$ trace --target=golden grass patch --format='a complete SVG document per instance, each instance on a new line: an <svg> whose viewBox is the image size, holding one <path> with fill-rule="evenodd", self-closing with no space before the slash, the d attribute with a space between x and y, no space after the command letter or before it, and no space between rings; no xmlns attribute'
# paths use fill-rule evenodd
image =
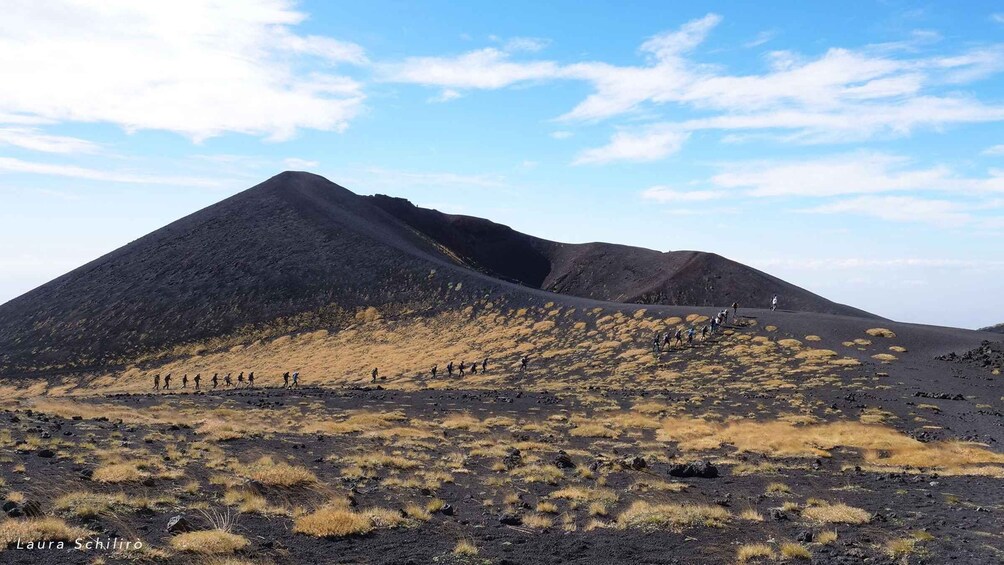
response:
<svg viewBox="0 0 1004 565"><path fill-rule="evenodd" d="M891 330L884 328L871 328L865 331L870 336L876 337L895 338L896 334Z"/></svg>
<svg viewBox="0 0 1004 565"><path fill-rule="evenodd" d="M720 506L699 504L679 504L671 503L655 504L640 500L635 502L617 517L616 523L619 528L665 528L675 530L695 526L724 527L730 517L730 513Z"/></svg>
<svg viewBox="0 0 1004 565"><path fill-rule="evenodd" d="M353 511L349 507L347 501L336 500L310 513L297 517L294 521L293 532L319 537L341 537L366 534L374 528L373 520L367 515Z"/></svg>
<svg viewBox="0 0 1004 565"><path fill-rule="evenodd" d="M774 559L775 553L773 549L769 544L761 543L754 543L752 544L744 544L737 549L736 556L736 562L739 564L744 564L756 559Z"/></svg>
<svg viewBox="0 0 1004 565"><path fill-rule="evenodd" d="M170 543L172 548L179 551L196 553L208 555L216 555L229 554L246 547L249 543L247 539L241 535L218 529L180 533L171 538Z"/></svg>
<svg viewBox="0 0 1004 565"><path fill-rule="evenodd" d="M472 540L462 539L456 545L453 550L454 555L467 556L478 556L479 550Z"/></svg>
<svg viewBox="0 0 1004 565"><path fill-rule="evenodd" d="M806 507L802 512L802 516L808 519L823 523L863 524L870 521L870 514L865 510L842 503L834 503L824 502L816 505Z"/></svg>
<svg viewBox="0 0 1004 565"><path fill-rule="evenodd" d="M875 354L871 356L874 359L883 362L889 362L894 361L898 359L897 357L891 354L885 353L878 353L880 354Z"/></svg>
<svg viewBox="0 0 1004 565"><path fill-rule="evenodd" d="M318 478L308 469L283 462L275 462L271 456L264 456L253 462L236 466L235 471L241 476L264 485L288 487L316 483Z"/></svg>
<svg viewBox="0 0 1004 565"><path fill-rule="evenodd" d="M786 559L807 560L811 560L812 556L808 548L798 543L790 542L783 542L780 547L780 553L782 557Z"/></svg>
<svg viewBox="0 0 1004 565"><path fill-rule="evenodd" d="M62 541L66 542L95 535L89 530L69 525L62 519L51 517L33 519L6 519L0 522L0 551L18 540L23 544L30 542L55 541Z"/></svg>

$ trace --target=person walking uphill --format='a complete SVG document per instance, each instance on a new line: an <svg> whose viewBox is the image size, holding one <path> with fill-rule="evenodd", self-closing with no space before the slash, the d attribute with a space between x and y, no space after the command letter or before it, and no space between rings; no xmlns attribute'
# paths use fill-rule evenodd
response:
<svg viewBox="0 0 1004 565"><path fill-rule="evenodd" d="M165 390L170 389L171 373L168 373L164 378L164 387L163 387Z"/></svg>
<svg viewBox="0 0 1004 565"><path fill-rule="evenodd" d="M248 376L248 386L249 388L253 388L254 384L254 372L250 372Z"/></svg>
<svg viewBox="0 0 1004 565"><path fill-rule="evenodd" d="M738 308L739 306L737 301L733 302L732 306L733 312L733 318L735 321L738 317L737 314Z"/></svg>
<svg viewBox="0 0 1004 565"><path fill-rule="evenodd" d="M776 294L772 297L771 304L771 311L776 311L778 304L778 298Z"/></svg>
<svg viewBox="0 0 1004 565"><path fill-rule="evenodd" d="M215 389L218 387L218 373L214 373L214 374L211 380L212 388Z"/></svg>
<svg viewBox="0 0 1004 565"><path fill-rule="evenodd" d="M188 381L188 377L187 374L184 374L182 378L182 389L187 388Z"/></svg>
<svg viewBox="0 0 1004 565"><path fill-rule="evenodd" d="M154 378L154 390L160 390L160 383L161 379L160 374L156 374Z"/></svg>
<svg viewBox="0 0 1004 565"><path fill-rule="evenodd" d="M284 372L283 377L283 388L289 388L289 382L290 376L289 372Z"/></svg>
<svg viewBox="0 0 1004 565"><path fill-rule="evenodd" d="M201 376L201 374L197 374L194 378L195 391L196 390L200 390Z"/></svg>
<svg viewBox="0 0 1004 565"><path fill-rule="evenodd" d="M374 368L371 373L371 382L375 382L377 381L378 373L378 368Z"/></svg>

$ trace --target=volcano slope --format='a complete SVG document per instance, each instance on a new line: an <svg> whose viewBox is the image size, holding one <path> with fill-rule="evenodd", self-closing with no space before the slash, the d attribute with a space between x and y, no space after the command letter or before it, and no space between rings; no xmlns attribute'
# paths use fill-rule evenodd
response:
<svg viewBox="0 0 1004 565"><path fill-rule="evenodd" d="M233 296L214 313L240 307L230 332L209 327L169 329L170 315L147 327L148 340L107 342L77 366L60 340L33 344L59 372L31 367L32 356L4 350L18 371L1 379L0 495L10 516L0 526L0 562L15 563L553 563L764 563L777 561L831 563L991 563L1004 556L1001 366L956 362L995 334L823 314L741 310L718 334L654 349L653 336L705 325L716 308L619 304L560 295L510 284L458 267L438 243L397 231L396 245L372 243L386 234L360 231L327 215L323 223L366 253L348 272L379 272L372 284L330 289L331 302L307 303L295 284L284 299L292 313L275 317L265 295ZM118 539L143 542L143 548L23 550L16 542ZM135 243L164 279L159 252L179 261L194 258L160 240ZM302 231L291 238L287 253L305 253L297 237L313 244L311 260L328 252L327 244ZM255 372L255 385L211 386L210 376ZM329 274L319 263L291 281L322 285ZM45 296L57 306L72 289L73 272ZM152 390L152 375L173 374L171 390ZM298 370L300 387L284 389L281 374ZM184 239L200 223L186 218L176 234ZM367 209L359 211L390 227L395 220ZM131 303L123 293L102 321ZM172 298L198 304L206 297L179 293ZM91 269L121 270L114 262L92 265ZM170 518L181 515L186 521L167 532Z"/></svg>

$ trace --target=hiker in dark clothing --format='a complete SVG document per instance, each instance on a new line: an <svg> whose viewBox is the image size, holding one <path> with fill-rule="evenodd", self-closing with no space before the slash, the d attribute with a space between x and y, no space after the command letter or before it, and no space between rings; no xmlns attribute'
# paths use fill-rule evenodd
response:
<svg viewBox="0 0 1004 565"><path fill-rule="evenodd" d="M182 380L182 389L187 388L188 381L188 377L187 374L184 374Z"/></svg>
<svg viewBox="0 0 1004 565"><path fill-rule="evenodd" d="M459 376L462 377L465 375L465 362L461 361L461 362L458 368L459 370Z"/></svg>
<svg viewBox="0 0 1004 565"><path fill-rule="evenodd" d="M371 382L376 382L377 380L378 372L378 368L374 368L372 371L371 376Z"/></svg>
<svg viewBox="0 0 1004 565"><path fill-rule="evenodd" d="M661 332L656 332L653 342L653 351L657 354L661 352L660 346L661 342Z"/></svg>
<svg viewBox="0 0 1004 565"><path fill-rule="evenodd" d="M283 388L288 388L289 386L289 380L290 376L289 372L284 372L283 377Z"/></svg>
<svg viewBox="0 0 1004 565"><path fill-rule="evenodd" d="M232 384L231 373L228 373L225 377L224 382L226 387L228 388L232 386Z"/></svg>
<svg viewBox="0 0 1004 565"><path fill-rule="evenodd" d="M737 301L733 302L732 306L733 310L733 318L737 320L737 314L738 308L739 306Z"/></svg>
<svg viewBox="0 0 1004 565"><path fill-rule="evenodd" d="M487 366L489 359L487 356L483 361L482 364L482 374L484 374L487 370Z"/></svg>
<svg viewBox="0 0 1004 565"><path fill-rule="evenodd" d="M253 388L254 384L254 372L250 372L248 376L248 384L249 388Z"/></svg>
<svg viewBox="0 0 1004 565"><path fill-rule="evenodd" d="M691 327L688 332L687 335L687 339L688 345L692 345L693 344L693 340L696 333L695 327Z"/></svg>
<svg viewBox="0 0 1004 565"><path fill-rule="evenodd" d="M154 378L154 390L160 390L160 384L161 378L159 374L156 374Z"/></svg>
<svg viewBox="0 0 1004 565"><path fill-rule="evenodd" d="M292 375L292 385L294 388L298 388L299 384L299 373L295 371Z"/></svg>
<svg viewBox="0 0 1004 565"><path fill-rule="evenodd" d="M521 358L520 363L520 371L521 373L526 372L529 361L529 355L525 355Z"/></svg>
<svg viewBox="0 0 1004 565"><path fill-rule="evenodd" d="M676 345L682 345L683 337L683 333L681 329L678 329L675 334L675 341Z"/></svg>
<svg viewBox="0 0 1004 565"><path fill-rule="evenodd" d="M667 332L665 335L664 342L663 340L663 345L668 348L671 346L671 342L672 334L671 332Z"/></svg>
<svg viewBox="0 0 1004 565"><path fill-rule="evenodd" d="M470 367L470 370L472 375L476 375L477 373L477 368L478 364L476 363L472 363Z"/></svg>
<svg viewBox="0 0 1004 565"><path fill-rule="evenodd" d="M709 331L709 327L706 325L702 327L701 334L702 340L706 340Z"/></svg>
<svg viewBox="0 0 1004 565"><path fill-rule="evenodd" d="M438 365L434 365L431 370L431 377L434 378L436 377L438 368Z"/></svg>
<svg viewBox="0 0 1004 565"><path fill-rule="evenodd" d="M165 376L164 381L164 388L165 390L170 389L171 374L169 373Z"/></svg>
<svg viewBox="0 0 1004 565"><path fill-rule="evenodd" d="M453 376L454 366L453 361L449 362L447 366L448 376L451 377Z"/></svg>
<svg viewBox="0 0 1004 565"><path fill-rule="evenodd" d="M218 373L214 373L214 374L211 380L213 390L214 388L215 390L218 386Z"/></svg>
<svg viewBox="0 0 1004 565"><path fill-rule="evenodd" d="M195 390L200 390L201 374L197 374L194 378Z"/></svg>
<svg viewBox="0 0 1004 565"><path fill-rule="evenodd" d="M239 373L237 381L238 382L238 386L243 386L244 382L244 375L243 371Z"/></svg>

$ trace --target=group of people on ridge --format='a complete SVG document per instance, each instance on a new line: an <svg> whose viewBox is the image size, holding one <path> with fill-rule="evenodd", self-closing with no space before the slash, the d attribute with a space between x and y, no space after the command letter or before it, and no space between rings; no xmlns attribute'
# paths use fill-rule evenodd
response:
<svg viewBox="0 0 1004 565"><path fill-rule="evenodd" d="M253 388L255 384L255 376L253 371L249 372L246 378L242 370L237 377L236 384L237 388ZM154 390L171 390L172 373L167 373L163 379L163 387L160 373L154 376ZM284 388L293 388L299 386L299 372L292 372L292 384L290 384L291 373L287 372L283 374ZM232 378L232 373L227 373L222 379L223 388L229 388L235 385ZM217 389L221 380L218 373L214 373L210 380L212 389ZM195 392L201 390L201 384L202 378L201 374L196 374L193 379L194 387ZM180 389L188 389L189 378L187 373L182 376Z"/></svg>

